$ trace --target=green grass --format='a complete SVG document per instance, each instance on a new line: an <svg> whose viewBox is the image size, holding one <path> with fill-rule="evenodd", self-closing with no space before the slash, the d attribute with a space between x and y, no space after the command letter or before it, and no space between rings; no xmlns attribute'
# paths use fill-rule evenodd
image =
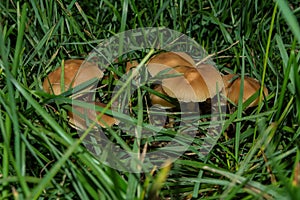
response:
<svg viewBox="0 0 300 200"><path fill-rule="evenodd" d="M33 0L28 3L5 0L0 3L0 146L0 199L169 199L300 199L300 153L299 148L300 124L300 71L299 67L300 27L300 10L299 3L288 3L282 0L261 2L245 0L231 1L182 1L120 1L64 1ZM89 52L101 42L125 30L151 26L159 27L164 26L170 29L181 32L192 38L204 47L209 55L227 49L213 57L214 61L221 72L237 73L253 77L266 84L270 94L266 101L262 100L258 107L246 110L239 104L233 113L226 117L220 138L210 153L204 159L196 155L202 142L199 137L195 137L192 145L188 147L188 153L183 155L170 166L144 173L132 173L119 171L101 163L94 158L81 143L85 135L78 136L76 131L69 126L67 119L67 112L72 102L68 93L57 97L46 94L42 91L42 82L48 73L54 70L64 59L75 58L86 58ZM144 130L155 132L155 127L148 125L146 97L153 91L148 84L137 90L134 96L130 97L132 102L131 118L116 113L130 125L137 124L136 134L141 134ZM118 125L104 132L111 140L134 152L138 153L143 150L145 143L144 139L134 140L132 130L123 130ZM102 102L109 103L111 98L111 91L116 82L111 71L120 76L124 74L124 66L120 64L106 72L107 79L101 81L108 85L98 90ZM169 141L175 132L171 129L163 129L154 141ZM130 53L123 58L138 57L141 61L151 50ZM204 122L200 122L199 129L205 133L208 125ZM121 92L130 92L130 87L122 87ZM171 112L176 122L178 116ZM231 49L227 47L238 41ZM180 142L189 142L188 138ZM102 155L103 159L111 155ZM262 90L258 95L262 98ZM102 112L109 112L107 108Z"/></svg>

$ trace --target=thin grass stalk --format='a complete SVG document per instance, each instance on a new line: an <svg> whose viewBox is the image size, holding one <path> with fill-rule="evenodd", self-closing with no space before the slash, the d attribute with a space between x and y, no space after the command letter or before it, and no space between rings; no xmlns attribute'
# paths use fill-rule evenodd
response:
<svg viewBox="0 0 300 200"><path fill-rule="evenodd" d="M24 3L22 8L22 12L21 15L18 16L18 32L14 57L12 65L12 74L15 78L19 65L20 65L20 57L23 46L23 39L25 31L26 20L28 19L27 16L27 3ZM20 13L19 9L17 11L18 15ZM18 8L19 8L19 1L17 4Z"/></svg>
<svg viewBox="0 0 300 200"><path fill-rule="evenodd" d="M128 0L123 0L122 3L122 11L121 22L120 31L121 33L125 31L126 27L127 18L128 10ZM123 42L125 38L124 37L125 35L124 34L120 34L120 39L119 37L120 43L119 42L120 46L119 44L118 54L119 56L123 55L124 46L124 42Z"/></svg>
<svg viewBox="0 0 300 200"><path fill-rule="evenodd" d="M269 58L270 45L271 43L273 30L274 28L275 17L276 19L277 8L278 4L276 3L274 7L271 21L269 33L267 42L266 51L264 59L263 68L261 84L259 96L259 100L258 105L257 114L261 111L262 105L262 100L264 96L264 90L263 92L265 80L267 70L267 66Z"/></svg>
<svg viewBox="0 0 300 200"><path fill-rule="evenodd" d="M242 42L243 46L242 55L243 55L242 59L241 78L240 88L239 95L238 104L237 115L237 119L238 119L242 118L243 106L244 85L245 69L245 50L244 37ZM235 139L235 154L236 168L238 171L239 155L240 147L239 149L240 144L241 126L241 122L237 122L236 124Z"/></svg>
<svg viewBox="0 0 300 200"><path fill-rule="evenodd" d="M24 172L25 166L24 159L23 157L22 159L22 154L20 134L21 134L20 130L19 121L17 115L17 110L15 96L15 90L14 88L11 80L12 76L10 72L8 61L6 55L4 43L4 38L1 31L0 32L0 40L3 45L3 47L1 47L1 56L3 60L3 64L5 69L6 79L6 83L8 91L7 97L9 106L10 113L11 114L6 116L6 121L7 119L6 125L11 125L12 127L13 128L6 127L6 130L10 130L7 134L7 135L9 139L11 134L12 136L12 130L14 134L14 145L15 163L12 164L15 168L16 173L19 179L19 182L22 188L22 192L24 192L25 197L29 195L29 188L25 180L24 179Z"/></svg>
<svg viewBox="0 0 300 200"><path fill-rule="evenodd" d="M277 4L276 5L278 4L279 8L280 9L283 16L286 20L287 23L291 29L291 30L296 38L297 38L298 44L300 44L300 30L299 21L296 17L291 10L289 6L288 1L282 0L276 0Z"/></svg>
<svg viewBox="0 0 300 200"><path fill-rule="evenodd" d="M287 65L284 78L282 85L281 91L279 97L277 111L275 118L275 122L276 120L277 122L282 114L282 109L284 102L285 94L286 96L287 87L292 66L297 67L293 64L295 64L295 54L294 50L296 45L296 41L294 40L291 51L289 59Z"/></svg>
<svg viewBox="0 0 300 200"><path fill-rule="evenodd" d="M9 160L10 148L9 144L10 144L11 129L11 121L7 113L4 117L3 115L4 120L6 117L5 123L3 123L1 111L0 114L1 120L0 122L0 126L3 138L3 143L4 143L2 147L3 149L2 153L3 151L2 157L3 155L2 162L2 173L3 179L5 179L9 177ZM9 193L7 186L8 186L8 182L4 181L0 188L2 192L2 197L4 197L5 198ZM1 108L2 108L1 104L0 107ZM10 124L6 124L9 123L10 123Z"/></svg>

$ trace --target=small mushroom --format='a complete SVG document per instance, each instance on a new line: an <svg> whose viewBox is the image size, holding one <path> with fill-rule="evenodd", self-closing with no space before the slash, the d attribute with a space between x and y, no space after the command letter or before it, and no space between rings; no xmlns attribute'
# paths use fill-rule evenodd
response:
<svg viewBox="0 0 300 200"><path fill-rule="evenodd" d="M228 75L223 75L222 78L224 86L224 90L226 97L232 84L239 76L240 75L234 74L226 74Z"/></svg>
<svg viewBox="0 0 300 200"><path fill-rule="evenodd" d="M96 78L100 79L103 77L103 73L98 67L98 66L92 63L88 62L84 62L84 60L70 59L71 60L66 60L64 64L64 88L61 88L61 83L62 67L60 67L55 70L48 75L45 79L43 83L43 89L48 93L58 95L62 93L63 91L67 91L68 89L73 88L85 82L94 78ZM82 91L84 92L88 92L93 87L89 87Z"/></svg>
<svg viewBox="0 0 300 200"><path fill-rule="evenodd" d="M69 111L68 115L70 119L69 118L69 122L73 125L74 128L83 130L87 128L92 122L96 120L97 116L101 113L98 111L93 110L95 109L90 109L78 106L73 105L73 112ZM101 127L105 128L113 126L114 124L118 124L119 122L118 120L108 115L104 114L97 122ZM97 106L106 107L106 105L102 103L98 102L89 102L89 103L97 105ZM88 123L86 122L90 120L90 123Z"/></svg>
<svg viewBox="0 0 300 200"><path fill-rule="evenodd" d="M133 60L126 62L126 73L128 73L131 69L132 68L136 68L134 67L138 66L139 62L138 64L137 60Z"/></svg>
<svg viewBox="0 0 300 200"><path fill-rule="evenodd" d="M173 104L158 96L154 94L150 94L150 97L152 105L157 106L163 108L172 108L176 106L174 105ZM167 95L162 88L162 85L156 85L154 88L154 90L164 95Z"/></svg>
<svg viewBox="0 0 300 200"><path fill-rule="evenodd" d="M187 53L181 52L165 52L154 56L148 61L147 66L149 73L153 76L157 75L160 71L166 70L166 73L170 74L179 73L183 73L187 70L193 71L197 71L195 61ZM162 82L163 85L159 85L154 88L157 91L163 94L178 98L178 100L191 101L184 98L180 98L186 93L184 92L178 91L181 95L175 94L172 92L174 88L172 87L178 87L174 83L183 81L183 77L179 78L177 77L173 77L175 78L163 79ZM150 97L153 105L160 105L165 108L169 107L170 108L174 107L174 105L159 97L151 93ZM183 91L188 87L184 86L184 82L182 82L183 86L178 89L182 89ZM191 98L192 102L196 98ZM171 85L171 87L168 86Z"/></svg>
<svg viewBox="0 0 300 200"><path fill-rule="evenodd" d="M81 84L94 78L102 79L104 73L99 69L97 65L89 62L85 62L82 60L70 59L72 60L66 60L64 64L64 88L61 88L62 67L58 68L49 74L45 79L43 83L43 89L48 93L58 95L67 90L75 87ZM76 112L70 112L68 113L70 120L70 124L73 124L75 128L85 129L87 128L86 119L92 120L96 120L96 116L100 113L94 110L85 108L78 106L73 105L73 108ZM118 123L118 120L108 115L103 115L98 122L99 125L105 128L108 126L111 126ZM106 105L99 102L93 102L93 104L103 107ZM89 92L93 86L91 86L83 90L83 92ZM75 113L78 112L79 114ZM90 97L90 95L87 96Z"/></svg>
<svg viewBox="0 0 300 200"><path fill-rule="evenodd" d="M240 96L241 78L239 75L233 74L227 74L229 75L224 75L223 78L227 98L235 104L238 104L239 96ZM243 103L246 101L259 90L261 86L260 85L259 81L253 78L246 76L244 78ZM258 105L259 98L257 98L247 107L253 107ZM268 91L266 87L264 85L263 91L265 96L269 95L268 94Z"/></svg>
<svg viewBox="0 0 300 200"><path fill-rule="evenodd" d="M149 60L147 64L147 68L150 74L153 76L157 75L157 74L165 69L172 67L171 68L181 65L179 66L183 66L196 67L196 65L193 59L187 54L183 52L164 52L159 54L158 54L153 57Z"/></svg>
<svg viewBox="0 0 300 200"><path fill-rule="evenodd" d="M175 67L171 70L170 70L169 74L182 74L176 77L168 78L162 80L162 87L165 93L171 97L176 98L182 102L203 102L210 98L214 97L215 95L223 89L223 84L222 79L218 71L214 66L207 64L201 64L196 67L186 66L179 66Z"/></svg>

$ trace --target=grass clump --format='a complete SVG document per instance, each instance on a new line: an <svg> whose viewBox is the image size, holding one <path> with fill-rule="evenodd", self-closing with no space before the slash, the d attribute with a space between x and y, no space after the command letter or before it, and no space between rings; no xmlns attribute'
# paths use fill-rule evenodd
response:
<svg viewBox="0 0 300 200"><path fill-rule="evenodd" d="M198 199L299 199L300 166L299 157L300 87L299 60L300 30L299 26L300 10L298 3L289 3L285 1L212 1L142 1L138 3L133 1L72 1L68 3L61 1L6 1L0 2L0 89L0 163L0 199ZM118 171L98 161L82 144L83 137L78 136L77 131L68 125L67 112L72 102L69 95L53 96L42 92L42 82L48 73L54 70L64 59L79 58L83 59L101 42L123 31L137 28L152 27L164 27L186 34L204 47L209 54L214 54L213 59L221 73L236 73L253 77L264 83L269 90L270 95L255 108L246 110L241 105L237 105L234 112L226 116L219 140L205 158L198 156L198 150L203 142L197 135L188 147L187 152L170 165L144 173L133 173ZM152 88L146 84L129 97L131 103L130 112L125 115L117 114L129 124L139 125L133 130L123 130L116 126L104 131L111 141L142 155L146 142L142 140L136 140L133 133L139 134L145 129L155 131L148 123L148 106L145 102ZM116 86L116 78L125 74L125 66L120 63L105 72L104 87L98 89L99 99L106 104L110 102L112 89ZM168 113L175 120L175 129L163 129L152 142L149 150L157 148L174 138L178 114ZM133 57L142 60L153 50L130 52L119 60L129 60ZM197 129L205 133L207 126L204 118ZM181 141L190 142L188 137ZM112 155L102 155L103 159ZM127 86L124 91L131 92Z"/></svg>

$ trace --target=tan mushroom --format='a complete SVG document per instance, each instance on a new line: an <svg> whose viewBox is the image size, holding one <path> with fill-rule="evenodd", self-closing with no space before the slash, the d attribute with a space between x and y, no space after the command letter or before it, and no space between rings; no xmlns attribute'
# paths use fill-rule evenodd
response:
<svg viewBox="0 0 300 200"><path fill-rule="evenodd" d="M224 75L223 78L227 98L235 104L238 104L239 96L240 96L241 78L239 75L233 74L227 74L229 75ZM243 103L246 101L259 90L261 85L260 85L259 81L253 78L246 76L244 78ZM258 105L259 97L258 97L247 107L253 107ZM266 87L264 85L263 91L265 96L269 95L268 94L268 91Z"/></svg>
<svg viewBox="0 0 300 200"><path fill-rule="evenodd" d="M79 129L83 129L81 130L87 129L90 124L95 121L100 112L93 109L86 108L78 106L73 105L73 112L69 111L68 115L70 118L69 122L72 124L74 128ZM97 122L101 127L105 128L113 126L114 124L118 124L119 122L118 120L108 115L104 114ZM102 103L98 102L89 102L92 104L103 107L103 108L107 106L106 105Z"/></svg>
<svg viewBox="0 0 300 200"><path fill-rule="evenodd" d="M154 94L150 94L150 97L152 105L153 105L163 108L172 108L176 106L166 100ZM154 88L154 90L164 95L167 95L162 88L162 85L156 85Z"/></svg>
<svg viewBox="0 0 300 200"><path fill-rule="evenodd" d="M136 68L134 67L138 66L139 62L138 64L137 60L133 60L126 62L126 73L128 73L131 69L132 68Z"/></svg>
<svg viewBox="0 0 300 200"><path fill-rule="evenodd" d="M70 59L72 60L66 60L64 64L64 88L61 88L62 67L58 68L49 74L45 79L43 83L43 89L48 93L58 95L65 91L66 91L94 78L101 79L103 76L103 72L99 69L97 65L89 62L85 62L82 60ZM68 113L69 119L70 124L73 124L75 128L83 129L87 129L86 119L93 121L99 113L92 109L89 109L78 106L72 105L73 109L79 113L79 114L71 112ZM108 126L111 126L118 123L118 120L108 115L103 115L98 122L99 125L105 128ZM103 107L106 105L99 102L93 102L93 104ZM90 86L81 92L89 92L93 86ZM78 97L78 94L74 94L72 98ZM92 95L88 94L88 98Z"/></svg>
<svg viewBox="0 0 300 200"><path fill-rule="evenodd" d="M223 89L223 84L222 79L218 71L214 66L206 64L202 64L197 66L197 68L192 67L188 66L177 66L170 70L169 74L178 74L179 76L168 78L162 80L162 87L165 93L171 97L176 98L182 102L201 102L205 101L209 98L213 97L219 92Z"/></svg>
<svg viewBox="0 0 300 200"><path fill-rule="evenodd" d="M171 97L177 98L179 101L186 102L202 102L209 98L215 96L217 92L221 91L223 87L222 79L218 71L214 66L206 64L201 64L197 66L192 58L187 54L183 52L166 52L157 55L150 59L147 64L147 68L150 74L153 76L157 75L161 71L165 70L167 74L176 74L180 76L175 77L162 79L162 91ZM217 88L217 83L218 85L218 91Z"/></svg>
<svg viewBox="0 0 300 200"><path fill-rule="evenodd" d="M181 65L179 66L182 66L197 67L193 59L187 54L183 52L164 52L154 56L149 60L147 64L147 68L150 74L153 76L157 75L157 74L165 69L172 67L171 68Z"/></svg>
<svg viewBox="0 0 300 200"><path fill-rule="evenodd" d="M48 75L45 79L43 83L43 89L48 93L58 95L62 93L63 91L67 91L68 89L73 88L81 84L94 78L102 79L101 78L103 77L103 73L96 65L92 63L86 62L83 60L69 59L71 60L66 60L64 64L64 88L61 88L61 83L62 67L60 67L55 70ZM88 92L93 87L89 87L82 91L83 92Z"/></svg>
<svg viewBox="0 0 300 200"><path fill-rule="evenodd" d="M234 81L235 80L240 76L236 74L228 74L226 75L222 75L222 78L224 86L225 92L224 90L226 97L229 91L230 87Z"/></svg>

